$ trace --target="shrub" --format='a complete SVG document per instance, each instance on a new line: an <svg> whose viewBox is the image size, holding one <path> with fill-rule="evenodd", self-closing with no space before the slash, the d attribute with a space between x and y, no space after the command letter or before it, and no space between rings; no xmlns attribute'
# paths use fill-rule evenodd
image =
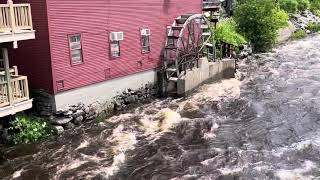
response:
<svg viewBox="0 0 320 180"><path fill-rule="evenodd" d="M299 11L303 11L310 8L310 4L309 0L297 0L298 6L297 4L297 8Z"/></svg>
<svg viewBox="0 0 320 180"><path fill-rule="evenodd" d="M306 28L306 29L311 31L312 32L319 32L320 30L320 24L316 23L309 22Z"/></svg>
<svg viewBox="0 0 320 180"><path fill-rule="evenodd" d="M306 34L304 30L298 29L300 30L295 31L292 35L292 38L295 39L300 39L306 37Z"/></svg>
<svg viewBox="0 0 320 180"><path fill-rule="evenodd" d="M280 5L280 8L284 10L289 13L295 13L297 11L298 7L298 2L295 0L281 0L279 1Z"/></svg>
<svg viewBox="0 0 320 180"><path fill-rule="evenodd" d="M239 32L245 36L247 40L250 40L253 45L254 51L259 52L264 52L272 48L276 41L278 29L284 26L288 22L288 17L285 12L279 10L274 0L248 0L243 3L238 5L235 10L235 14L234 19L237 24Z"/></svg>
<svg viewBox="0 0 320 180"><path fill-rule="evenodd" d="M310 9L313 13L317 15L318 14L320 13L317 11L320 11L320 0L310 0Z"/></svg>
<svg viewBox="0 0 320 180"><path fill-rule="evenodd" d="M316 14L316 16L320 17L320 10L315 10L313 11L312 11L315 16Z"/></svg>
<svg viewBox="0 0 320 180"><path fill-rule="evenodd" d="M10 130L14 131L13 140L15 144L24 143L28 143L36 141L42 139L51 135L55 132L54 131L51 127L48 122L41 118L33 116L22 114L18 114L16 117L15 121L11 122L12 128L11 126Z"/></svg>
<svg viewBox="0 0 320 180"><path fill-rule="evenodd" d="M279 28L287 27L288 25L289 16L288 15L286 12L287 11L281 10L275 10L273 11L273 15L272 19L277 20L274 22L276 27Z"/></svg>
<svg viewBox="0 0 320 180"><path fill-rule="evenodd" d="M227 19L223 19L218 25L217 29L215 30L214 31L215 40L219 45L221 42L225 42L231 44L235 46L238 46L243 44L246 43L245 39L243 36L236 32L236 25L235 21L231 18L225 18Z"/></svg>

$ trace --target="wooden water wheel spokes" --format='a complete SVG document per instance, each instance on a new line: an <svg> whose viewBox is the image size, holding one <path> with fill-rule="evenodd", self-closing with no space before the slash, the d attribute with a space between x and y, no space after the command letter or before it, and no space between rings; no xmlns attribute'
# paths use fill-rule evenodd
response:
<svg viewBox="0 0 320 180"><path fill-rule="evenodd" d="M204 48L211 37L210 29L210 22L201 14L185 14L180 16L179 16L169 28L165 49L164 68L166 72L166 76L168 81L176 81L183 75L184 75L187 69L191 69L198 66L198 59L202 56Z"/></svg>

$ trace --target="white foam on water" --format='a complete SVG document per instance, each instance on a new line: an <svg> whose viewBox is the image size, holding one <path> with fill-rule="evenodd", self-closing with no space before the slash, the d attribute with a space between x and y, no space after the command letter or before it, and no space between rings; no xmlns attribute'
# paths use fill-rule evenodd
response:
<svg viewBox="0 0 320 180"><path fill-rule="evenodd" d="M223 168L217 169L224 175L230 175L236 173L242 172L244 168L245 167L237 167L235 168Z"/></svg>
<svg viewBox="0 0 320 180"><path fill-rule="evenodd" d="M24 171L24 169L20 169L22 170L16 171L14 172L12 176L13 179L20 177L22 172Z"/></svg>
<svg viewBox="0 0 320 180"><path fill-rule="evenodd" d="M216 137L216 134L214 133L219 127L220 126L216 123L215 122L212 126L210 131L204 134L204 139L212 139Z"/></svg>
<svg viewBox="0 0 320 180"><path fill-rule="evenodd" d="M80 143L80 145L74 150L78 150L86 147L89 145L89 142L85 140L84 141Z"/></svg>
<svg viewBox="0 0 320 180"><path fill-rule="evenodd" d="M122 124L113 130L113 134L112 135L109 139L109 141L115 143L116 145L112 147L113 153L114 154L113 161L112 165L108 167L102 167L92 173L96 174L100 174L107 178L115 174L120 169L121 165L125 162L126 158L126 154L125 153L129 150L131 150L135 149L135 145L137 142L135 134L132 132L128 132L124 130L124 126Z"/></svg>
<svg viewBox="0 0 320 180"><path fill-rule="evenodd" d="M301 168L291 169L292 170L285 169L281 169L276 171L275 175L281 180L308 180L313 178L315 177L310 175L306 175L304 174L312 170L318 168L315 163L314 163L311 161L305 161L302 165L302 167Z"/></svg>
<svg viewBox="0 0 320 180"><path fill-rule="evenodd" d="M59 179L60 176L63 172L78 168L79 167L84 164L88 162L89 161L84 161L77 159L76 159L69 161L70 162L64 164L57 167L58 171L57 170L56 174L53 179Z"/></svg>
<svg viewBox="0 0 320 180"><path fill-rule="evenodd" d="M218 99L218 98L223 96L223 97L227 96L231 98L241 97L240 96L240 86L241 82L239 80L232 78L234 79L231 79L221 80L221 82L209 84L206 84L201 87L200 86L199 92L191 96L191 99L197 100L208 99Z"/></svg>

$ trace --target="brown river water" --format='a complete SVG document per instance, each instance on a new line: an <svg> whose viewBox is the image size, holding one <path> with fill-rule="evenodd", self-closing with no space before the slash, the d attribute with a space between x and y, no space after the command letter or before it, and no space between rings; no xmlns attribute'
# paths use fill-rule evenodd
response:
<svg viewBox="0 0 320 180"><path fill-rule="evenodd" d="M255 55L239 62L239 71L236 75L242 80L232 79L204 85L188 97L179 99L155 100L120 115L116 115L101 122L88 124L43 142L0 149L0 179L37 179L41 180L52 179L71 179L154 180L275 180L320 180L320 36L316 35L301 40L293 41L279 47L270 53Z"/></svg>

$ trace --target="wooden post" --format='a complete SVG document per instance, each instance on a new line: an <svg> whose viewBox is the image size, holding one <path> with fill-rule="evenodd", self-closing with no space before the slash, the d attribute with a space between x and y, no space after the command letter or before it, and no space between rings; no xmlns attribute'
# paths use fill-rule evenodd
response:
<svg viewBox="0 0 320 180"><path fill-rule="evenodd" d="M31 7L29 3L28 8L28 21L30 22L28 22L31 29L32 31L33 29L33 25L32 18Z"/></svg>
<svg viewBox="0 0 320 180"><path fill-rule="evenodd" d="M10 21L12 32L14 34L16 30L15 18L14 13L13 1L12 0L8 0L7 3L9 6Z"/></svg>
<svg viewBox="0 0 320 180"><path fill-rule="evenodd" d="M7 87L8 93L7 93L10 105L13 105L13 99L11 83L10 70L9 65L9 61L8 52L6 48L2 48L2 52L4 59L5 76L6 81L7 83Z"/></svg>
<svg viewBox="0 0 320 180"><path fill-rule="evenodd" d="M15 75L17 76L18 74L18 70L17 66L13 66L14 74Z"/></svg>

